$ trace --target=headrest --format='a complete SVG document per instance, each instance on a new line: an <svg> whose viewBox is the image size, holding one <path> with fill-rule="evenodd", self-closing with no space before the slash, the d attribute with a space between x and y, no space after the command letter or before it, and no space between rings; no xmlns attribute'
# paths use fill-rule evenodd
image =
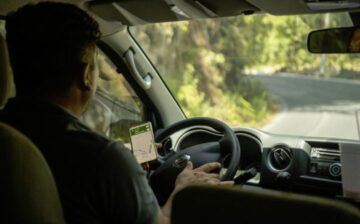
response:
<svg viewBox="0 0 360 224"><path fill-rule="evenodd" d="M7 102L9 97L13 96L13 84L12 71L10 66L8 52L6 42L4 38L0 34L0 110L4 107Z"/></svg>

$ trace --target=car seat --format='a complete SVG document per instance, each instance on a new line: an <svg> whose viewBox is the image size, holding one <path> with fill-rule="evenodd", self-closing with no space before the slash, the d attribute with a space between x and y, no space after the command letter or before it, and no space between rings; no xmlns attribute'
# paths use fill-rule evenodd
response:
<svg viewBox="0 0 360 224"><path fill-rule="evenodd" d="M296 224L360 224L360 210L349 204L340 201L285 192L267 190L259 188L249 189L245 189L239 186L191 186L180 191L174 198L172 210L172 224L193 223L204 223L208 224L217 223L227 223L252 224L257 223Z"/></svg>
<svg viewBox="0 0 360 224"><path fill-rule="evenodd" d="M25 136L13 128L5 124L0 122L0 223L43 224L61 224L65 223L62 208L54 179L50 170L43 156L34 144ZM11 76L5 40L0 36L0 107L3 107L8 98L11 87Z"/></svg>

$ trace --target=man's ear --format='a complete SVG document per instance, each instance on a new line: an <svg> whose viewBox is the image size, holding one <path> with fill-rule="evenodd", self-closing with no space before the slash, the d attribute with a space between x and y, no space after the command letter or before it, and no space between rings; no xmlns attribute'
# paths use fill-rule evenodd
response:
<svg viewBox="0 0 360 224"><path fill-rule="evenodd" d="M82 63L81 66L81 77L79 81L80 81L80 86L85 89L87 90L91 90L92 86L92 81L90 75L90 64L88 63Z"/></svg>

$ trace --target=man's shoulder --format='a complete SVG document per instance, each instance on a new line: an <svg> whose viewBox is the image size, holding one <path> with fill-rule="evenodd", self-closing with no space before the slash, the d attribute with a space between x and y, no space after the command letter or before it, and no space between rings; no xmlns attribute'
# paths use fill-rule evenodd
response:
<svg viewBox="0 0 360 224"><path fill-rule="evenodd" d="M7 106L0 118L0 120L12 126L30 138L40 149L43 153L60 154L62 153L66 155L66 151L70 153L74 156L78 155L82 157L91 157L91 155L96 156L108 147L114 147L112 140L105 136L95 132L85 125L79 119L63 109L55 105L41 102L34 102L31 107L29 101L13 100ZM121 144L116 147L122 147Z"/></svg>
<svg viewBox="0 0 360 224"><path fill-rule="evenodd" d="M68 124L68 126L64 133L64 137L65 139L69 138L70 141L76 144L78 144L85 148L89 149L93 148L98 150L115 151L120 151L118 152L126 151L126 155L130 151L120 142L116 142L108 137L101 134L93 131L80 122L73 122ZM108 154L110 153L106 152Z"/></svg>

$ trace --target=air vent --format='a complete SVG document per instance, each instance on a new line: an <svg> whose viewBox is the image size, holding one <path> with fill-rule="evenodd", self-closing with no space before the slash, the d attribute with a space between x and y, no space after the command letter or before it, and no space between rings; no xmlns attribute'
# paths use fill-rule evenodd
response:
<svg viewBox="0 0 360 224"><path fill-rule="evenodd" d="M329 162L336 161L340 161L340 154L339 145L338 143L320 142L310 142L309 140L308 145L309 143L311 147L311 151L310 156L312 160L316 160L331 161Z"/></svg>
<svg viewBox="0 0 360 224"><path fill-rule="evenodd" d="M292 160L292 154L291 150L287 147L283 146L276 146L278 147L274 147L269 154L268 159L269 165L275 170L284 170L288 168L289 167Z"/></svg>
<svg viewBox="0 0 360 224"><path fill-rule="evenodd" d="M313 147L311 151L311 159L319 160L334 161L340 161L340 153L339 149L322 148L318 147Z"/></svg>

